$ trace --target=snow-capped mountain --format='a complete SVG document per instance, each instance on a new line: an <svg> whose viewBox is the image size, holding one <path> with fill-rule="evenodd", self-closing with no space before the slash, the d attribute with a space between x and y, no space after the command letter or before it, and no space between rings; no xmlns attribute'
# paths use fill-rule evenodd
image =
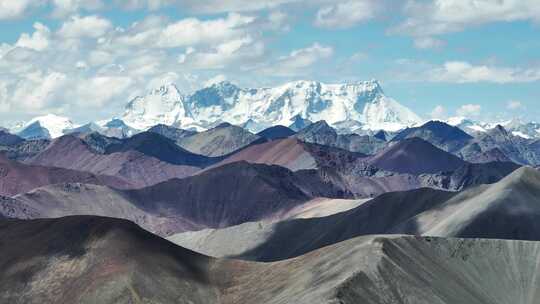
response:
<svg viewBox="0 0 540 304"><path fill-rule="evenodd" d="M471 119L463 117L452 117L444 121L448 124L459 128L472 135L476 133L484 133L495 128L500 125L513 135L526 139L540 138L540 123L532 122L527 122L517 118L501 122L493 122L491 123L475 121Z"/></svg>
<svg viewBox="0 0 540 304"><path fill-rule="evenodd" d="M540 123L532 122L526 122L517 118L513 119L499 124L507 130L512 133L512 135L521 137L527 139L540 138Z"/></svg>
<svg viewBox="0 0 540 304"><path fill-rule="evenodd" d="M456 117L451 117L444 121L446 123L452 126L457 127L466 132L472 135L476 133L485 133L489 129L494 127L487 123L479 122L473 120L462 116Z"/></svg>
<svg viewBox="0 0 540 304"><path fill-rule="evenodd" d="M28 122L17 129L11 131L22 137L26 139L55 138L63 135L65 130L73 129L75 126L69 118L52 114L46 114L48 115L41 116L34 118Z"/></svg>
<svg viewBox="0 0 540 304"><path fill-rule="evenodd" d="M273 125L290 125L296 116L312 121L324 120L333 125L349 125L366 129L375 129L396 130L420 123L421 119L409 109L385 95L379 83L373 80L362 82L343 84L326 84L314 81L298 81L271 88L240 88L229 82L221 82L197 91L185 97L171 84L155 90L148 95L135 98L126 107L122 120L136 129L145 129L159 123L177 126L186 129L206 129L220 121L249 127L254 132Z"/></svg>
<svg viewBox="0 0 540 304"><path fill-rule="evenodd" d="M189 116L185 109L184 97L174 84L168 84L152 91L148 95L141 97L137 97L132 100L126 105L122 120L127 124L133 128L141 130L147 129L155 125L160 124L173 125L181 119L184 120Z"/></svg>

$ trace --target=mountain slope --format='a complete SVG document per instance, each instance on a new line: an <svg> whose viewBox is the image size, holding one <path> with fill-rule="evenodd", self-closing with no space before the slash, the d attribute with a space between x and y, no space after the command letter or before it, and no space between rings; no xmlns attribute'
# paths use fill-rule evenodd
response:
<svg viewBox="0 0 540 304"><path fill-rule="evenodd" d="M26 161L29 164L58 167L90 172L101 175L109 175L119 177L128 181L136 187L142 187L155 184L173 178L179 178L189 176L200 170L200 168L193 165L176 165L162 161L154 157L146 155L138 151L132 150L107 154L101 154L95 151L80 138L71 135L67 135L57 139L48 146L48 148Z"/></svg>
<svg viewBox="0 0 540 304"><path fill-rule="evenodd" d="M28 165L7 159L4 155L0 155L0 195L11 196L29 191L35 188L52 184L68 182L77 182L104 185L108 185L119 188L128 188L132 185L123 179L111 176L101 175L95 175L91 173L59 168L55 168L40 166Z"/></svg>
<svg viewBox="0 0 540 304"><path fill-rule="evenodd" d="M297 132L298 133L293 136L305 142L312 143L334 147L354 152L357 152L365 154L375 154L386 146L386 142L382 140L367 135L351 134L338 134L336 130L331 127L326 121L318 121Z"/></svg>
<svg viewBox="0 0 540 304"><path fill-rule="evenodd" d="M540 240L540 227L538 220L540 213L540 172L532 168L523 167L493 185L479 187L459 194L434 210L428 210L397 229L406 232L413 231L426 235L439 235L461 237L471 237L532 240Z"/></svg>
<svg viewBox="0 0 540 304"><path fill-rule="evenodd" d="M277 165L288 168L293 171L315 169L322 167L329 167L341 165L344 163L348 163L367 156L360 153L356 153L336 148L303 142L295 138L287 138L285 139L280 139L260 144L252 145L233 154L215 165L216 167L222 165L239 161L246 161L251 163L255 163Z"/></svg>
<svg viewBox="0 0 540 304"><path fill-rule="evenodd" d="M83 214L118 217L132 220L149 230L160 235L167 235L181 231L195 230L210 227L214 228L240 224L247 221L270 220L282 218L295 208L317 197L322 196L340 198L346 196L339 188L317 176L299 176L284 168L276 166L255 165L242 162L227 165L204 172L198 175L181 179L173 179L145 188L129 190L119 190L91 185L71 184L54 185L36 189L16 197L17 202L10 205L7 201L4 207L4 215L12 214L28 218L28 209L33 217L53 217Z"/></svg>
<svg viewBox="0 0 540 304"><path fill-rule="evenodd" d="M197 132L195 131L186 130L162 124L158 124L148 129L148 132L152 132L157 133L168 138L172 140L178 144L183 138L191 136L197 134Z"/></svg>
<svg viewBox="0 0 540 304"><path fill-rule="evenodd" d="M430 121L420 127L408 128L402 131L395 136L391 141L401 141L405 139L416 137L420 138L428 142L441 149L451 153L458 151L470 142L474 138L458 128L439 121Z"/></svg>
<svg viewBox="0 0 540 304"><path fill-rule="evenodd" d="M460 303L481 304L534 303L540 288L537 280L539 248L535 243L518 241L427 238L404 236L375 236L361 237L320 249L297 258L271 263L253 263L223 259L212 259L174 245L141 229L131 223L116 219L80 216L48 220L18 221L0 220L0 265L4 271L0 275L0 301L8 303L130 303L155 303L232 304L255 303L279 304L288 303L307 304L398 303L404 299L420 304L447 304ZM20 246L12 246L14 236Z"/></svg>
<svg viewBox="0 0 540 304"><path fill-rule="evenodd" d="M242 148L260 139L260 137L240 127L226 123L222 123L216 127L181 139L178 144L185 149L191 152L207 156L217 157L226 155L232 152Z"/></svg>
<svg viewBox="0 0 540 304"><path fill-rule="evenodd" d="M119 142L108 145L105 149L105 154L111 154L121 152L136 151L155 158L175 165L179 165L200 167L204 167L217 161L208 157L190 152L181 148L171 140L163 136L153 132L142 132Z"/></svg>
<svg viewBox="0 0 540 304"><path fill-rule="evenodd" d="M185 249L176 246L142 229L130 222L109 218L79 216L57 219L45 219L28 221L10 220L0 220L0 267L5 270L0 275L0 302L7 303L139 303L145 302L160 303L218 303L218 287L210 282L210 259Z"/></svg>
<svg viewBox="0 0 540 304"><path fill-rule="evenodd" d="M286 138L294 135L296 132L289 128L284 126L279 125L277 126L270 127L258 133L257 132L257 136L271 140Z"/></svg>
<svg viewBox="0 0 540 304"><path fill-rule="evenodd" d="M521 168L493 185L483 185L458 193L429 189L419 189L410 191L386 193L351 210L321 218L294 219L276 223L248 223L223 229L210 230L172 236L170 239L188 248L214 256L234 256L245 259L263 261L273 261L295 257L310 251L362 235L377 234L407 234L448 237L540 240L540 227L537 223L540 216L540 202L538 198L540 191L540 172L530 168Z"/></svg>
<svg viewBox="0 0 540 304"><path fill-rule="evenodd" d="M368 162L375 167L394 172L415 174L428 173L434 173L455 170L466 163L462 160L454 155L439 149L426 141L416 137L414 137L402 141L388 147L374 156Z"/></svg>

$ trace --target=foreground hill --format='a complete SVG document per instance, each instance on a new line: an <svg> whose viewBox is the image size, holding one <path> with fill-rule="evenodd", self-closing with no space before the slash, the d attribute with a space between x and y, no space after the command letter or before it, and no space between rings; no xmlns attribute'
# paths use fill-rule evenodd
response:
<svg viewBox="0 0 540 304"><path fill-rule="evenodd" d="M540 289L540 282L535 279L538 269L539 246L534 242L494 240L426 238L407 236L371 236L356 238L317 250L297 258L271 263L258 263L209 258L174 245L141 229L132 223L118 219L79 216L66 218L27 221L11 220L0 220L0 266L3 270L0 274L0 301L7 303L160 303L228 304L259 303L275 304L290 303L308 304L315 303L367 303L372 304L387 303L450 304L459 303L478 304L533 303ZM13 246L13 239L17 240L17 246Z"/></svg>
<svg viewBox="0 0 540 304"><path fill-rule="evenodd" d="M111 154L102 154L97 152L81 139L71 135L66 135L55 140L42 152L27 160L29 164L58 167L90 172L97 174L115 176L127 180L137 187L142 187L155 184L173 178L179 178L192 175L201 169L198 165L202 162L201 156L194 158L192 153L182 154L180 150L175 150L178 154L167 149L163 150L163 159L174 158L179 163L181 158L185 161L180 165L167 162L141 152L148 149L160 154L161 149L152 150L150 146L139 141L144 136L128 140L128 146L132 144L137 149L129 149L114 145L109 150ZM174 149L170 145L164 147Z"/></svg>
<svg viewBox="0 0 540 304"><path fill-rule="evenodd" d="M3 270L0 276L0 303L140 303L150 301L154 303L217 303L218 290L209 281L210 259L174 245L142 229L130 222L116 219L78 216L58 219L33 220L29 221L5 220L0 221L0 246L2 253L0 260L0 266Z"/></svg>
<svg viewBox="0 0 540 304"><path fill-rule="evenodd" d="M60 168L55 168L33 165L29 165L10 160L0 153L0 195L7 196L12 196L17 194L26 192L38 187L59 183L75 182L102 185L107 185L117 188L129 188L133 186L130 183L120 178L106 175L96 175L92 173Z"/></svg>

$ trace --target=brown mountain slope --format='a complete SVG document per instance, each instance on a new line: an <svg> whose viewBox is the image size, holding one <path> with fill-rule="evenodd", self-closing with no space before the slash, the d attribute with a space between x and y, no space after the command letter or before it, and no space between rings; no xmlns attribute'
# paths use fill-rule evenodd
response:
<svg viewBox="0 0 540 304"><path fill-rule="evenodd" d="M24 218L46 218L81 214L117 217L131 220L153 232L162 235L211 227L225 227L251 221L281 219L292 210L318 196L343 197L341 190L315 176L298 177L295 173L282 167L253 164L242 162L225 165L203 173L199 175L182 179L174 179L149 187L131 190L117 190L106 187L80 184L59 184L36 189L30 192L17 196L14 202L7 201L0 210L0 214Z"/></svg>
<svg viewBox="0 0 540 304"><path fill-rule="evenodd" d="M173 178L180 178L192 175L201 169L199 167L188 165L176 165L162 161L156 158L135 150L124 151L108 154L100 154L95 152L80 138L70 135L66 135L56 140L45 150L27 161L28 163L32 164L58 167L90 172L97 174L116 176L129 181L137 187L142 187L155 184Z"/></svg>
<svg viewBox="0 0 540 304"><path fill-rule="evenodd" d="M108 185L115 188L129 188L133 185L120 178L111 176L101 175L96 175L91 173L61 168L48 167L33 165L29 165L10 160L0 154L0 195L11 196L21 193L27 192L35 188L47 185L59 183L74 182L103 185Z"/></svg>

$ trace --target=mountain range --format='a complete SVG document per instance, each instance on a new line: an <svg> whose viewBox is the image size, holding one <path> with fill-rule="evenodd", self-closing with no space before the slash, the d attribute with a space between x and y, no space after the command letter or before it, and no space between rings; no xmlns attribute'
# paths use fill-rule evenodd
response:
<svg viewBox="0 0 540 304"><path fill-rule="evenodd" d="M280 125L289 127L294 131L298 131L315 122L324 121L341 134L375 135L378 130L392 133L412 127L417 127L426 121L409 109L386 95L377 80L338 84L327 84L315 81L296 81L274 87L258 88L241 88L229 82L216 83L188 94L180 92L172 82L155 89L144 95L138 96L127 102L123 113L118 113L118 117L79 125L72 122L69 118L52 114L36 117L25 123L19 123L7 130L26 139L52 139L65 134L98 132L104 135L121 138L130 136L158 125L170 126L191 132L211 129L223 123L228 123L239 126L255 134L269 127ZM444 121L448 125L457 127L472 135L484 133L500 124L514 136L529 140L540 137L540 123L528 122L516 119L494 123L478 122L465 117L452 117Z"/></svg>
<svg viewBox="0 0 540 304"><path fill-rule="evenodd" d="M0 130L0 271L0 303L317 303L332 304L433 303L450 304L535 303L540 290L536 277L540 255L540 141L535 124L515 121L491 125L460 119L423 121L385 95L376 80L344 85L330 85L314 82L294 82L276 88L244 89L222 82L185 96L170 84L131 101L122 117L77 126L68 119L52 115L35 118L16 132Z"/></svg>

